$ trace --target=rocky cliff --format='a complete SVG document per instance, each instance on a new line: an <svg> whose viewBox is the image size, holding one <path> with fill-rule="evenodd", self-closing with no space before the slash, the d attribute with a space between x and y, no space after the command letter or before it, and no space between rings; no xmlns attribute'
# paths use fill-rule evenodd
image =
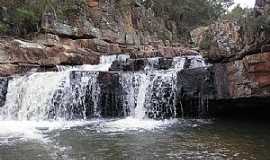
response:
<svg viewBox="0 0 270 160"><path fill-rule="evenodd" d="M218 22L209 26L204 29L198 29L197 32L193 32L194 37L205 58L214 63L214 67L217 87L218 91L218 98L234 98L258 96L270 96L270 76L269 68L270 64L269 43L269 32L267 28L265 28L264 23L255 24L262 30L249 31L245 25L230 21L221 21L223 22ZM258 0L256 4L256 9L261 8L261 15L254 15L252 16L258 19L264 17L268 17L269 15L267 11L269 7L268 1L262 1ZM268 21L264 22L268 24Z"/></svg>
<svg viewBox="0 0 270 160"><path fill-rule="evenodd" d="M34 68L41 70L48 69L53 70L55 65L66 64L74 65L85 64L95 64L99 62L99 56L109 54L119 54L123 53L132 55L134 57L153 57L157 56L166 57L171 57L184 54L194 54L196 52L184 47L189 43L177 43L181 38L178 34L175 22L156 16L151 8L147 9L141 3L137 2L136 3L122 0L110 0L112 1L103 0L72 1L69 5L62 1L56 0L53 5L49 5L45 8L40 21L40 27L38 31L24 35L24 39L12 37L6 35L1 37L0 44L0 61L1 59L0 72L0 76L8 76L17 73L22 73L30 70ZM0 13L1 23L9 24L11 34L14 29L18 29L10 21L13 12L12 7L6 7L9 3L3 2L3 6L1 6ZM38 1L29 1L29 5Z"/></svg>
<svg viewBox="0 0 270 160"><path fill-rule="evenodd" d="M269 41L270 43L269 35L270 33L267 27L269 23L269 2L266 0L257 0L255 10L257 12L250 17L245 19L245 23L241 23L233 21L224 21L215 23L207 27L202 27L192 32L193 39L206 59L213 63L213 69L216 92L215 96L216 96L210 108L225 110L229 108L229 112L233 112L238 113L236 108L238 107L242 110L247 109L248 107L269 106L270 86L270 52ZM249 24L251 23L255 23L251 31Z"/></svg>

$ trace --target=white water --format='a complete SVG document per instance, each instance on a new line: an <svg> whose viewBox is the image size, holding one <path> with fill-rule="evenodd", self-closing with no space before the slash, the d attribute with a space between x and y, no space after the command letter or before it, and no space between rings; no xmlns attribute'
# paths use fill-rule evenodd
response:
<svg viewBox="0 0 270 160"><path fill-rule="evenodd" d="M138 95L137 100L137 105L135 109L135 112L134 117L137 119L144 119L145 115L145 111L146 111L144 106L146 99L146 93L148 93L147 90L150 84L150 77L146 76L148 75L142 74L141 79L141 83L139 87Z"/></svg>
<svg viewBox="0 0 270 160"><path fill-rule="evenodd" d="M33 140L33 139L37 140L41 140L45 142L48 140L44 134L50 132L54 130L65 130L74 127L82 126L97 122L95 121L0 121L0 128L1 126L0 133L0 146L2 142L3 143L7 143L11 141L13 137L19 138L22 140L29 140L29 139Z"/></svg>
<svg viewBox="0 0 270 160"><path fill-rule="evenodd" d="M4 107L0 108L0 118L10 120L17 120L21 121L24 120L44 120L48 119L48 113L50 109L50 105L49 105L54 93L58 88L62 87L61 81L65 80L67 75L63 73L59 74L52 72L46 73L33 73L33 74L21 77L14 77L14 79L9 82L8 91L6 101Z"/></svg>
<svg viewBox="0 0 270 160"><path fill-rule="evenodd" d="M72 66L60 66L62 65L57 66L59 71L61 72L64 71L105 71L109 71L110 68L114 61L121 61L123 62L130 58L130 56L128 55L112 55L108 56L101 56L100 59L100 63L96 65L90 65Z"/></svg>
<svg viewBox="0 0 270 160"><path fill-rule="evenodd" d="M75 67L71 67L59 66L59 72L34 73L21 77L15 77L9 83L6 105L0 109L0 139L9 139L9 137L21 137L33 139L39 139L43 138L44 129L46 132L58 129L66 129L75 126L87 125L90 121L66 121L66 119L72 119L73 110L77 108L77 103L83 106L83 112L82 119L86 119L86 104L83 103L88 88L91 89L91 98L94 104L94 114L99 117L98 106L98 96L100 91L99 87L96 83L97 71L108 71L110 67L115 60L126 61L130 56L110 56L108 57L102 57L100 65L86 65ZM120 82L126 93L123 97L125 101L124 108L130 110L130 113L126 113L127 118L111 122L104 122L102 125L102 131L112 131L139 130L143 129L150 130L166 126L176 121L157 121L146 118L145 112L153 114L153 118L161 114L160 112L168 113L174 116L176 111L172 102L174 98L176 75L178 70L183 70L186 58L179 57L173 59L173 67L167 71L158 71L153 69L157 62L156 58L149 60L149 64L146 68L144 72L132 73L122 73ZM71 71L91 71L94 73L90 76L83 76L78 79L79 84L73 84L73 89L77 90L76 94L70 87L70 75ZM191 68L200 67L205 66L204 62L197 57L189 57L191 60ZM57 97L61 99L60 103L54 114L56 121L48 121L52 104L59 103ZM168 110L160 109L159 103L167 106ZM73 100L70 106L64 101L71 98ZM164 94L170 92L169 96Z"/></svg>
<svg viewBox="0 0 270 160"><path fill-rule="evenodd" d="M127 118L114 121L110 122L103 123L100 127L100 131L105 132L116 132L135 131L141 131L148 130L161 129L166 128L178 122L178 120L176 119L165 120L159 121L151 119L140 119L131 117L127 117Z"/></svg>
<svg viewBox="0 0 270 160"><path fill-rule="evenodd" d="M86 65L75 67L58 66L59 72L33 73L32 74L20 77L14 77L9 83L6 103L0 110L0 140L4 138L6 140L12 137L22 137L28 139L40 139L43 137L42 132L38 129L44 129L47 131L51 131L57 129L64 129L73 126L78 126L88 124L88 121L67 121L59 119L56 121L48 121L48 118L51 104L54 103L55 90L62 90L62 95L55 95L64 99L65 99L65 92L71 91L66 88L69 83L69 72L78 70L83 71L108 71L113 62L117 60L125 61L130 56L126 55L114 55L112 56L105 56L101 57L101 63L97 65ZM77 87L82 96L85 91L85 87L89 81L91 83L90 87L97 88L93 90L92 98L94 102L94 111L96 114L97 106L98 88L95 83L96 75L91 76L89 77L83 77L81 80L81 85ZM65 113L66 109L65 106L61 106L55 116L59 114ZM74 98L74 103L81 103ZM64 100L62 105L65 105Z"/></svg>

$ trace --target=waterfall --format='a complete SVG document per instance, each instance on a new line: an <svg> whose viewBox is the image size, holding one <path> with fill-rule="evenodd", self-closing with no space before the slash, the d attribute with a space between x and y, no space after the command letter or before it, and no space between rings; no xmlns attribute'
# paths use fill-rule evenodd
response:
<svg viewBox="0 0 270 160"><path fill-rule="evenodd" d="M87 72L71 71L73 72L68 72L69 76L65 87L59 89L55 91L54 97L52 99L52 105L49 118L54 119L63 118L67 120L76 119L86 119L90 117L99 117L98 105L99 99L100 90L99 85L97 82L98 72Z"/></svg>
<svg viewBox="0 0 270 160"><path fill-rule="evenodd" d="M148 75L142 74L141 79L141 83L139 87L137 99L137 105L136 105L134 117L139 119L143 119L145 116L145 111L146 113L145 106L146 99L147 93L147 89L149 88L150 82L150 77L146 76Z"/></svg>
<svg viewBox="0 0 270 160"><path fill-rule="evenodd" d="M172 66L167 70L157 69L160 65L160 58L151 58L147 59L146 65L143 71L135 73L130 73L122 74L121 79L121 86L123 86L124 93L123 96L125 108L129 108L129 115L135 118L140 119L148 118L161 119L173 117L176 117L176 96L177 88L176 84L177 80L177 73L186 67L191 68L204 67L206 66L202 57L200 56L188 56L186 57L177 57L173 58L172 62ZM183 109L180 110L183 112Z"/></svg>
<svg viewBox="0 0 270 160"><path fill-rule="evenodd" d="M35 73L21 77L15 77L9 82L7 95L5 106L0 109L0 114L2 119L23 120L40 120L47 119L50 108L51 99L53 98L54 91L61 88L66 78L66 74L62 73L60 74L52 72L46 73Z"/></svg>
<svg viewBox="0 0 270 160"><path fill-rule="evenodd" d="M126 71L110 72L110 68L114 62L125 63L131 58L127 55L112 55L110 56L102 56L98 65L66 66L58 66L59 72L32 73L22 76L13 77L9 82L5 105L0 110L0 119L5 120L46 120L51 119L55 120L62 119L66 120L95 118L100 117L109 117L118 115L125 117L131 116L137 119L142 119L149 118L160 119L176 117L177 75L178 72L185 68L193 68L207 66L201 56L196 56L176 57L172 59L156 58L145 59L146 64L144 69L140 71ZM163 66L165 63L166 67Z"/></svg>

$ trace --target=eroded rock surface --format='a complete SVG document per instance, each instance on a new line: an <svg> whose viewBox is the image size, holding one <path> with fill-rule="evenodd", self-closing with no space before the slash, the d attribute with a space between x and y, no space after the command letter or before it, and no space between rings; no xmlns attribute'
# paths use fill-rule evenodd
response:
<svg viewBox="0 0 270 160"><path fill-rule="evenodd" d="M241 60L231 62L223 64L215 64L216 74L216 78L217 86L219 86L218 92L219 98L239 98L243 97L262 96L270 96L270 56L269 52L264 53L247 56Z"/></svg>

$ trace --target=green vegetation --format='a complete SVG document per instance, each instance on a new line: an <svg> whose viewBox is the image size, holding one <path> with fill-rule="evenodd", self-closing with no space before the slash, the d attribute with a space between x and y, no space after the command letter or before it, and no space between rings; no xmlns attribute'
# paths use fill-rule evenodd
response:
<svg viewBox="0 0 270 160"><path fill-rule="evenodd" d="M8 26L5 24L0 22L0 33L4 33L8 31Z"/></svg>
<svg viewBox="0 0 270 160"><path fill-rule="evenodd" d="M222 17L224 19L236 21L238 21L246 17L252 13L253 12L252 10L247 8L243 8L239 5L237 5L237 6L233 8L230 12Z"/></svg>
<svg viewBox="0 0 270 160"><path fill-rule="evenodd" d="M46 12L53 12L59 19L64 21L64 17L68 17L78 15L83 12L80 12L86 5L84 0L28 0L10 0L10 2L4 1L5 0L0 0L1 6L7 8L9 15L8 20L4 21L5 20L0 19L0 32L8 32L7 24L9 24L12 29L12 34L25 35L31 32L35 32L39 31L43 14ZM1 18L1 11L0 16Z"/></svg>
<svg viewBox="0 0 270 160"><path fill-rule="evenodd" d="M245 32L247 32L255 34L259 34L263 32L268 33L270 33L270 16L268 15L262 15L257 17L250 15L239 21L241 26L242 26Z"/></svg>
<svg viewBox="0 0 270 160"><path fill-rule="evenodd" d="M233 0L145 0L144 4L146 8L150 8L154 11L155 15L164 19L167 19L167 21L172 21L176 22L177 36L186 41L190 39L190 35L189 32L196 28L200 26L205 26L215 21L226 13L227 8L233 4Z"/></svg>
<svg viewBox="0 0 270 160"><path fill-rule="evenodd" d="M203 25L208 24L215 20L219 17L226 12L226 8L233 4L233 0L146 0L145 3L146 7L150 7L154 10L156 15L159 16L164 16L169 18L175 21L180 25L177 26L186 27L190 27L194 28L200 25Z"/></svg>
<svg viewBox="0 0 270 160"><path fill-rule="evenodd" d="M236 6L236 7L232 9L229 13L223 16L222 19L239 22L238 23L241 27L245 33L254 34L259 34L263 32L265 32L270 33L270 17L269 15L265 15L255 16L255 14L254 9L243 8L239 5Z"/></svg>
<svg viewBox="0 0 270 160"><path fill-rule="evenodd" d="M17 31L18 32L22 34L27 34L29 30L30 31L35 31L39 23L39 17L33 11L26 9L21 8L17 8L13 17L11 18L13 23L15 23Z"/></svg>

